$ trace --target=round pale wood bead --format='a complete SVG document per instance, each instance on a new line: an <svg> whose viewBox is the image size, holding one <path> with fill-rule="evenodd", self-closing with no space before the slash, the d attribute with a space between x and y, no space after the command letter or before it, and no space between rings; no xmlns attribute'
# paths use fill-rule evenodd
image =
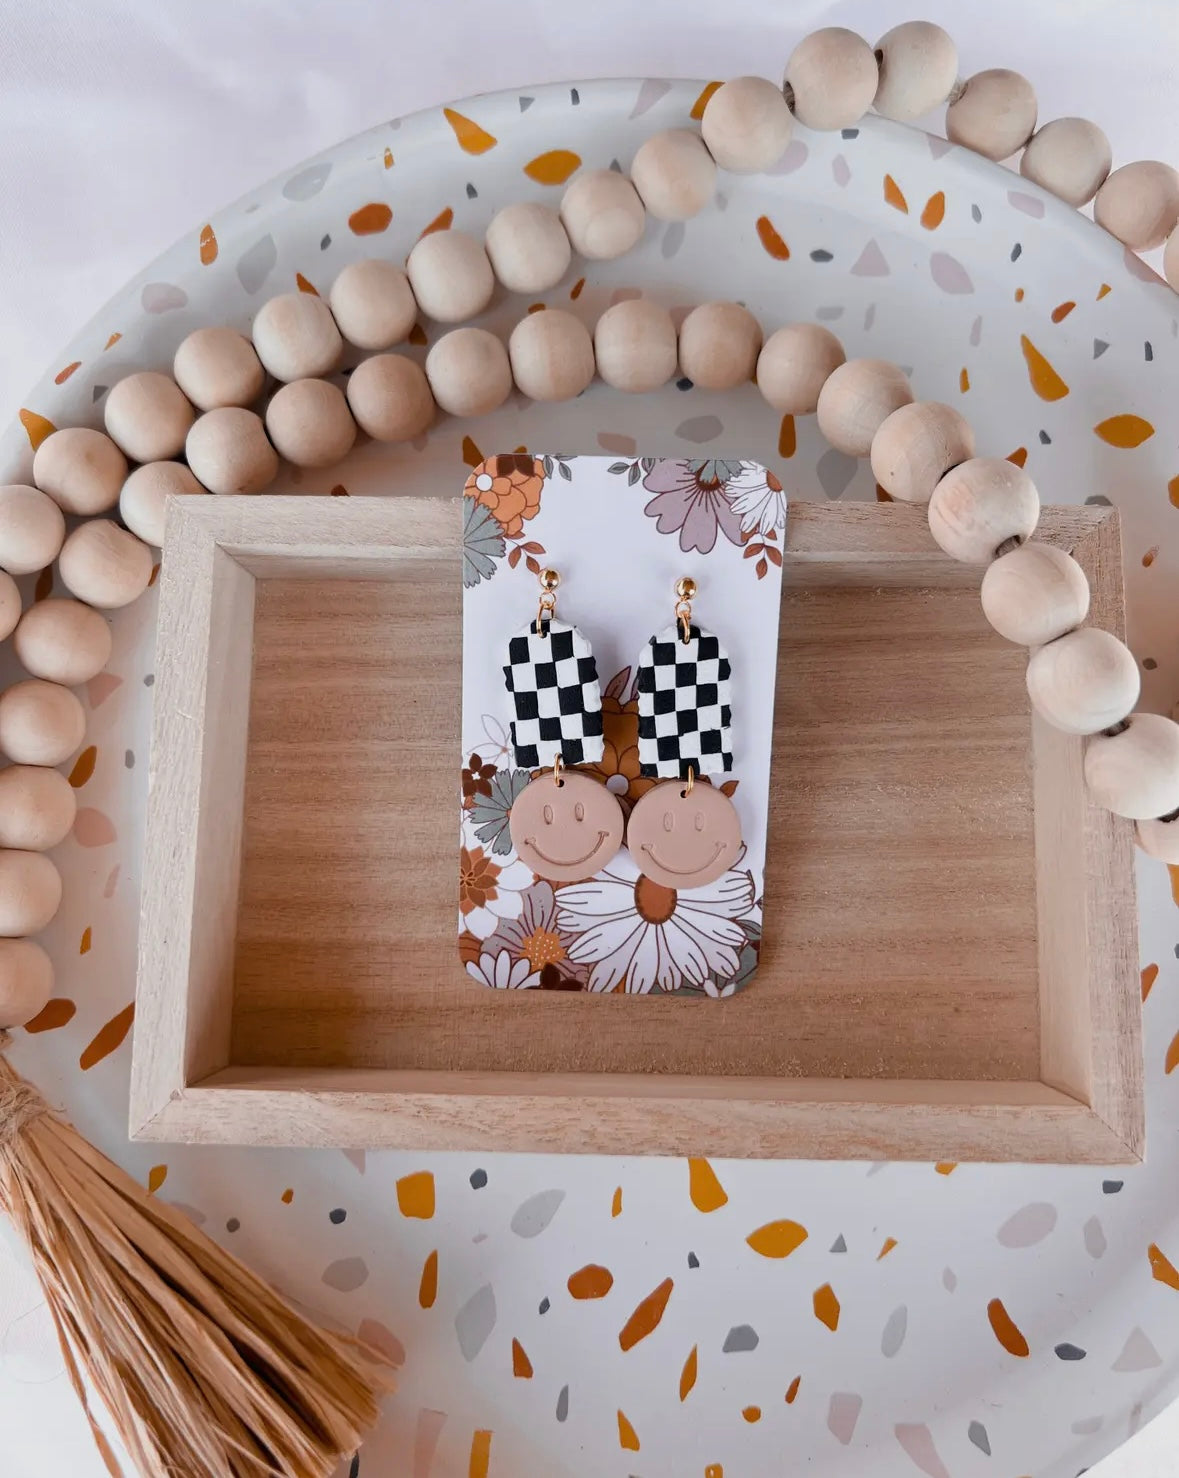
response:
<svg viewBox="0 0 1179 1478"><path fill-rule="evenodd" d="M0 695L0 749L15 764L55 766L70 758L80 746L85 733L85 714L79 699L66 687L39 679L30 679L15 684Z"/></svg>
<svg viewBox="0 0 1179 1478"><path fill-rule="evenodd" d="M302 379L285 384L275 394L267 406L265 425L272 444L281 457L296 466L314 468L330 466L342 460L352 448L356 435L356 425L343 392L335 384L319 379Z"/></svg>
<svg viewBox="0 0 1179 1478"><path fill-rule="evenodd" d="M1036 486L1024 470L1003 458L972 458L949 471L938 483L928 505L928 523L936 543L950 556L965 563L990 563L1000 546L1013 537L1023 543L1033 532L1039 519L1040 503Z"/></svg>
<svg viewBox="0 0 1179 1478"><path fill-rule="evenodd" d="M203 411L232 406L248 406L261 394L265 381L265 371L252 342L232 327L215 326L197 329L181 342L174 357L173 374L178 385L194 406Z"/></svg>
<svg viewBox="0 0 1179 1478"><path fill-rule="evenodd" d="M1090 592L1087 577L1078 563L1064 550L1042 543L1025 543L994 560L984 572L980 593L983 611L994 630L1008 641L1032 648L1054 641L1082 624L1089 612Z"/></svg>
<svg viewBox="0 0 1179 1478"><path fill-rule="evenodd" d="M60 844L72 829L77 811L76 792L64 775L55 768L23 765L11 765L0 771L0 847L38 852L48 850Z"/></svg>
<svg viewBox="0 0 1179 1478"><path fill-rule="evenodd" d="M62 890L61 876L53 862L42 853L10 849L0 851L0 937L12 938L36 933L45 928L55 915L61 902Z"/></svg>
<svg viewBox="0 0 1179 1478"><path fill-rule="evenodd" d="M432 345L426 357L425 372L435 401L442 410L456 417L475 417L490 413L506 401L512 389L512 373L507 349L497 336L484 329L464 327L446 333Z"/></svg>
<svg viewBox="0 0 1179 1478"><path fill-rule="evenodd" d="M968 79L960 96L946 109L946 134L951 141L997 162L1007 158L1025 145L1035 129L1037 114L1037 99L1031 83L1019 73L1008 69L997 68L981 71Z"/></svg>
<svg viewBox="0 0 1179 1478"><path fill-rule="evenodd" d="M696 215L712 199L716 186L716 164L699 134L686 129L669 129L653 135L642 144L634 157L631 167L632 182L648 213L658 219L666 221L682 221Z"/></svg>
<svg viewBox="0 0 1179 1478"><path fill-rule="evenodd" d="M368 259L348 264L336 277L329 292L328 301L338 328L348 342L366 351L384 350L406 339L416 320L417 304L406 273L394 263L383 259Z"/></svg>
<svg viewBox="0 0 1179 1478"><path fill-rule="evenodd" d="M185 453L190 468L200 483L214 494L251 494L260 492L276 478L279 466L278 456L267 437L262 420L255 412L238 407L221 407L205 413L193 425L186 440Z"/></svg>
<svg viewBox="0 0 1179 1478"><path fill-rule="evenodd" d="M762 343L762 330L756 318L744 307L731 301L701 304L689 312L681 324L679 335L679 358L682 374L704 389L723 390L734 388L747 382L753 377Z"/></svg>
<svg viewBox="0 0 1179 1478"><path fill-rule="evenodd" d="M675 374L677 363L677 334L671 315L666 309L646 299L633 299L620 302L607 309L598 320L594 330L593 343L598 372L605 383L614 388L629 392L646 392L664 385Z"/></svg>
<svg viewBox="0 0 1179 1478"><path fill-rule="evenodd" d="M879 68L879 79L874 100L874 109L880 115L897 121L908 122L920 117L945 103L957 81L958 59L956 46L946 31L931 22L909 21L892 28L877 43L875 53Z"/></svg>
<svg viewBox="0 0 1179 1478"><path fill-rule="evenodd" d="M763 77L742 76L723 83L710 97L703 112L701 127L704 142L719 167L738 173L763 172L780 159L790 141L794 121L781 88Z"/></svg>
<svg viewBox="0 0 1179 1478"><path fill-rule="evenodd" d="M170 376L156 372L144 371L129 376L115 383L108 392L104 408L104 422L108 434L131 461L143 463L175 457L182 451L187 433L195 418L194 408Z"/></svg>
<svg viewBox="0 0 1179 1478"><path fill-rule="evenodd" d="M855 125L871 107L877 91L879 76L877 61L872 48L857 33L841 27L825 27L809 34L795 48L787 61L784 77L786 96L796 118L808 128L824 132Z"/></svg>
<svg viewBox="0 0 1179 1478"><path fill-rule="evenodd" d="M1077 209L1092 200L1110 172L1113 152L1108 138L1098 126L1085 119L1067 117L1050 121L1038 130L1026 145L1020 160L1020 174Z"/></svg>
<svg viewBox="0 0 1179 1478"><path fill-rule="evenodd" d="M134 535L110 520L95 519L79 526L67 536L57 562L62 581L68 590L82 601L101 609L119 608L137 599L147 587L150 580L153 562L150 548Z"/></svg>
<svg viewBox="0 0 1179 1478"><path fill-rule="evenodd" d="M1063 732L1080 735L1093 734L1117 724L1133 710L1140 694L1140 677L1137 663L1128 648L1112 634L1094 627L1076 629L1031 653L1025 680L1032 705L1045 720Z"/></svg>
<svg viewBox="0 0 1179 1478"><path fill-rule="evenodd" d="M348 380L347 399L352 414L363 431L374 439L385 442L408 441L424 433L433 421L435 412L434 400L422 368L413 360L397 353L372 356L357 366Z"/></svg>
<svg viewBox="0 0 1179 1478"><path fill-rule="evenodd" d="M913 402L897 409L883 421L873 437L870 452L871 465L876 481L895 499L908 502L928 502L937 484L950 468L972 457L975 451L975 437L970 424L952 407L938 402Z"/></svg>
<svg viewBox="0 0 1179 1478"><path fill-rule="evenodd" d="M521 392L535 401L552 402L575 398L589 385L594 376L595 364L592 340L588 331L578 318L562 310L548 309L528 315L517 323L509 338L508 349L513 377Z"/></svg>
<svg viewBox="0 0 1179 1478"><path fill-rule="evenodd" d="M0 571L0 642L12 633L20 620L22 603L19 589L14 579L6 572Z"/></svg>
<svg viewBox="0 0 1179 1478"><path fill-rule="evenodd" d="M560 203L560 218L574 250L591 261L614 259L628 252L643 236L646 224L646 213L643 203L630 179L616 170L598 169L579 173L566 189Z"/></svg>
<svg viewBox="0 0 1179 1478"><path fill-rule="evenodd" d="M33 463L33 480L38 488L49 495L64 512L82 516L103 512L115 506L128 469L124 454L107 435L91 428L69 427L52 433L37 449Z"/></svg>
<svg viewBox="0 0 1179 1478"><path fill-rule="evenodd" d="M1157 818L1137 820L1136 824L1137 842L1147 855L1173 866L1179 865L1179 821L1165 822Z"/></svg>
<svg viewBox="0 0 1179 1478"><path fill-rule="evenodd" d="M44 1008L52 994L54 979L52 962L43 948L31 939L3 938L0 942L0 1029L11 1029L23 1026L34 1019Z"/></svg>
<svg viewBox="0 0 1179 1478"><path fill-rule="evenodd" d="M27 485L0 485L0 568L14 575L28 574L46 568L55 559L65 535L65 520L59 505L43 491Z"/></svg>
<svg viewBox="0 0 1179 1478"><path fill-rule="evenodd" d="M1179 223L1179 172L1161 161L1145 160L1124 165L1111 173L1097 193L1094 203L1094 216L1097 223L1134 251L1147 251L1163 244Z"/></svg>
<svg viewBox="0 0 1179 1478"><path fill-rule="evenodd" d="M561 280L570 265L572 254L569 238L558 213L548 206L535 202L515 202L498 211L489 224L485 236L485 248L496 277L510 291L524 293L544 292Z"/></svg>
<svg viewBox="0 0 1179 1478"><path fill-rule="evenodd" d="M463 232L451 229L434 231L421 238L412 249L407 260L406 271L419 307L428 316L440 322L453 323L477 316L489 305L494 291L494 276L489 258L482 242Z"/></svg>
<svg viewBox="0 0 1179 1478"><path fill-rule="evenodd" d="M34 603L23 615L13 637L13 647L20 662L32 676L72 687L88 682L106 667L112 648L112 632L107 620L94 608L76 600L53 598Z"/></svg>
<svg viewBox="0 0 1179 1478"><path fill-rule="evenodd" d="M795 323L778 328L765 342L757 359L756 376L759 389L769 405L779 412L794 415L812 414L816 410L820 393L827 379L846 359L843 347L836 336L819 324Z"/></svg>
<svg viewBox="0 0 1179 1478"><path fill-rule="evenodd" d="M1146 712L1129 715L1129 728L1115 735L1096 735L1087 742L1084 759L1084 772L1091 799L1098 805L1120 816L1144 822L1170 814L1179 807L1179 725L1168 718Z"/></svg>
<svg viewBox="0 0 1179 1478"><path fill-rule="evenodd" d="M1179 227L1168 237L1163 256L1163 272L1167 282L1179 293Z"/></svg>
<svg viewBox="0 0 1179 1478"><path fill-rule="evenodd" d="M913 399L908 379L898 366L888 361L863 358L848 361L833 370L821 388L816 406L819 429L832 446L850 456L868 457L875 434L885 419Z"/></svg>
<svg viewBox="0 0 1179 1478"><path fill-rule="evenodd" d="M163 546L167 496L202 494L206 491L188 467L179 461L156 461L147 463L132 472L123 486L119 502L120 517L130 530L147 543L159 547Z"/></svg>
<svg viewBox="0 0 1179 1478"><path fill-rule="evenodd" d="M337 365L343 351L343 340L328 305L315 294L298 291L273 297L262 305L255 317L251 330L254 348L264 368L276 378L286 382L329 374Z"/></svg>

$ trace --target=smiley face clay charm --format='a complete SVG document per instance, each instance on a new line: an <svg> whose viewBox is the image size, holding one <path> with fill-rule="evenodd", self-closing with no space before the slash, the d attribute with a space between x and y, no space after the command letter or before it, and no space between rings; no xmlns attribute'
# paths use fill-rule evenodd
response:
<svg viewBox="0 0 1179 1478"><path fill-rule="evenodd" d="M702 887L716 880L737 861L741 846L741 827L737 812L728 797L710 785L673 782L655 786L640 799L632 811L627 831L627 846L639 870L656 883L676 891Z"/></svg>
<svg viewBox="0 0 1179 1478"><path fill-rule="evenodd" d="M518 857L539 876L552 882L573 882L588 879L609 863L622 846L624 826L622 811L614 795L600 783L582 774L565 772L558 775L546 774L534 779L514 801L509 818L510 837Z"/></svg>

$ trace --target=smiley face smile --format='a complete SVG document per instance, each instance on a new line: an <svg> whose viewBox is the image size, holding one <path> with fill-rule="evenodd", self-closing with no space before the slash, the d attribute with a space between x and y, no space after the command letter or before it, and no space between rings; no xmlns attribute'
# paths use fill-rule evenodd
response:
<svg viewBox="0 0 1179 1478"><path fill-rule="evenodd" d="M682 869L676 868L660 860L652 844L646 843L641 844L641 850L647 854L655 864L665 872L677 876L692 876L700 873L711 867L726 848L727 843L721 842L715 845L713 851L709 857L693 866Z"/></svg>
<svg viewBox="0 0 1179 1478"><path fill-rule="evenodd" d="M541 860L549 866L565 868L578 867L589 861L599 850L609 834L607 830L600 830L593 845L585 855L577 858L566 860L558 859L548 856L538 845L535 836L529 836L524 839L526 845L532 849Z"/></svg>

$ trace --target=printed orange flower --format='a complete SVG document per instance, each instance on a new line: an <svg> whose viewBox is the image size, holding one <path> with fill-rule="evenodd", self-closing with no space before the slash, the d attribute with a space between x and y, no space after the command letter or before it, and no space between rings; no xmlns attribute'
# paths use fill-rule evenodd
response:
<svg viewBox="0 0 1179 1478"><path fill-rule="evenodd" d="M506 537L517 538L523 533L523 522L535 517L539 511L541 492L544 481L544 466L540 460L527 455L504 455L487 459L468 476L464 492L488 509L502 527Z"/></svg>
<svg viewBox="0 0 1179 1478"><path fill-rule="evenodd" d="M496 899L497 895L496 885L501 869L487 857L480 848L469 849L464 847L460 853L460 909L463 914L468 914Z"/></svg>
<svg viewBox="0 0 1179 1478"><path fill-rule="evenodd" d="M594 764L584 766L582 771L600 780L616 797L625 815L629 816L631 808L656 782L654 778L641 775L638 742L638 698L624 704L616 697L606 694L602 701L604 748L602 760Z"/></svg>
<svg viewBox="0 0 1179 1478"><path fill-rule="evenodd" d="M464 808L469 809L474 805L476 796L491 798L492 793L491 779L496 775L496 765L483 762L479 754L473 753L470 758L469 766L462 768L462 789Z"/></svg>

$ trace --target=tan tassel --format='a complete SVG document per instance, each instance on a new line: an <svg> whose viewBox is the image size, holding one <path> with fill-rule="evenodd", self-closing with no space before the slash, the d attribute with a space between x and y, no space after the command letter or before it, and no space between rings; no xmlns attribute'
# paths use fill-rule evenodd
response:
<svg viewBox="0 0 1179 1478"><path fill-rule="evenodd" d="M119 1438L141 1478L328 1478L378 1419L378 1400L392 1385L377 1356L350 1336L326 1332L311 1324L264 1282L167 1204L159 1201L49 1110L43 1097L0 1056L0 1206L27 1243L58 1335L67 1369L112 1478L126 1478L88 1403L86 1380L105 1404ZM11 1038L0 1030L0 1055Z"/></svg>

